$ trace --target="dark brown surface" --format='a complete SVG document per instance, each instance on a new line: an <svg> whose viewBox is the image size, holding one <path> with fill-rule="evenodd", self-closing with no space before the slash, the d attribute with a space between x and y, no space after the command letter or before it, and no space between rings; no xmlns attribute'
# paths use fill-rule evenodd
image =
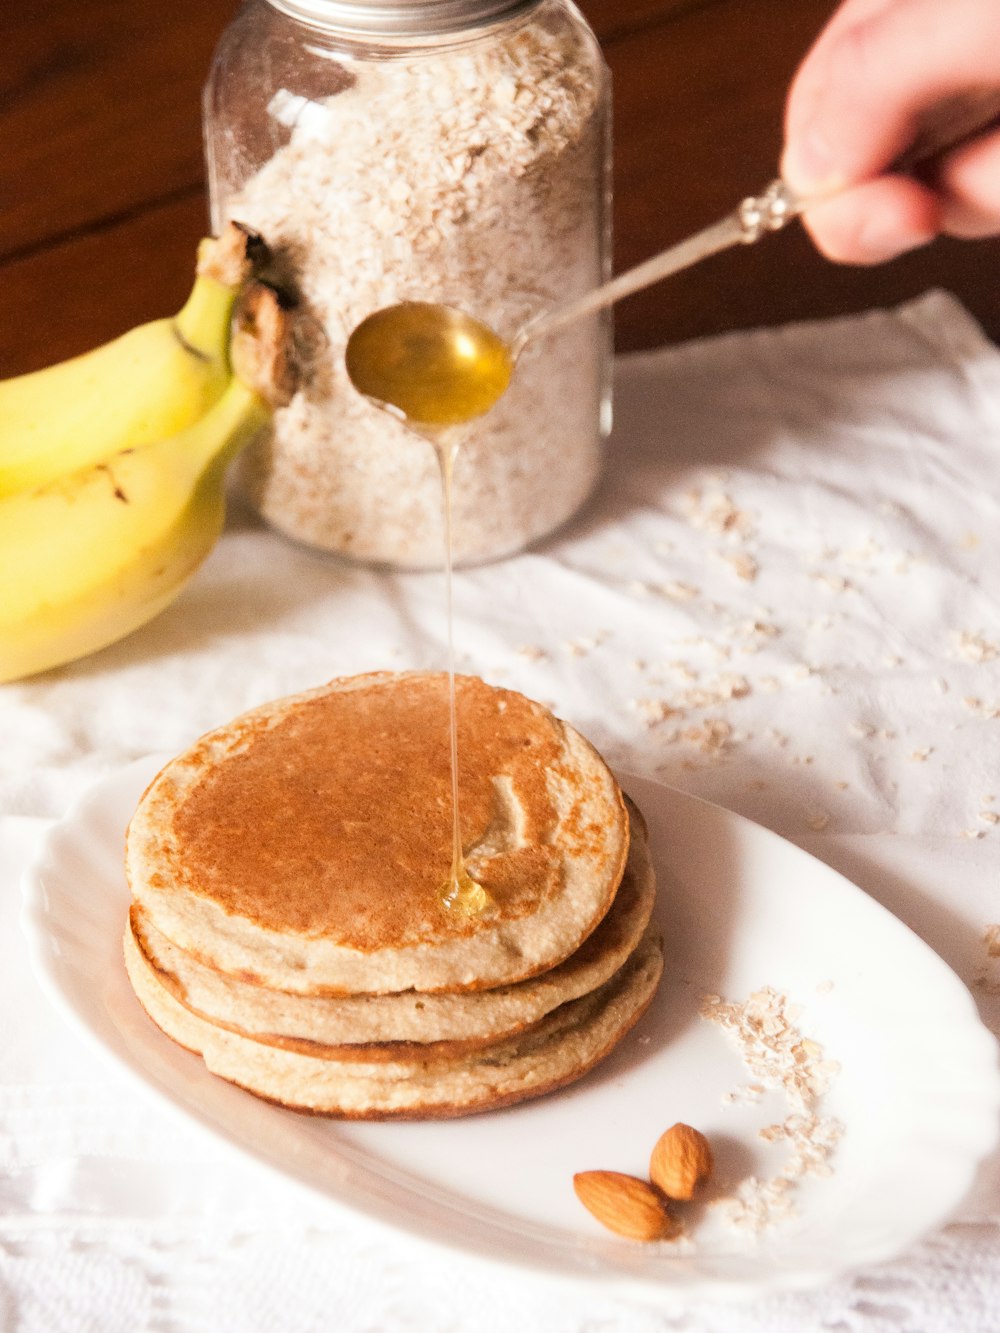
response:
<svg viewBox="0 0 1000 1333"><path fill-rule="evenodd" d="M178 307L189 285L195 245L206 225L200 135L200 91L217 37L237 8L232 0L87 0L10 0L0 18L0 269L5 284L0 342L0 376L18 373L85 349L146 318ZM796 64L834 6L831 0L586 0L582 7L600 36L615 77L617 267L627 266L721 215L776 173L784 90ZM1000 309L995 272L1000 265L1000 242L938 243L917 254L875 270L839 268L819 258L797 225L751 249L739 249L622 304L617 319L619 348L629 349L761 323L827 316L905 299L935 284L956 291L996 338L1000 333Z"/></svg>

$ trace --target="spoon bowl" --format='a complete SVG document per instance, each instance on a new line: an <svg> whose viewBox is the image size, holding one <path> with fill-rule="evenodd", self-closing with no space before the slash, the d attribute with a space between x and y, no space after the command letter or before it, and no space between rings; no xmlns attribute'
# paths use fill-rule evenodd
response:
<svg viewBox="0 0 1000 1333"><path fill-rule="evenodd" d="M484 323L452 307L428 302L406 302L379 310L366 318L352 331L345 350L346 371L355 387L365 396L416 426L441 427L460 424L488 412L506 390L512 375L515 357L510 346Z"/></svg>

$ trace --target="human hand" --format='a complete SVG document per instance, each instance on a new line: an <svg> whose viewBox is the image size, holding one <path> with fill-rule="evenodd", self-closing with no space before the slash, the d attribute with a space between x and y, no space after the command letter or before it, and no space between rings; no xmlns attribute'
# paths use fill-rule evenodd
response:
<svg viewBox="0 0 1000 1333"><path fill-rule="evenodd" d="M970 238L1000 233L1000 125L935 158L932 168L921 170L921 179L891 172L890 166L913 142L928 111L954 99L995 94L1000 105L1000 0L844 0L800 67L788 95L782 177L803 197L837 192L836 197L810 207L803 221L822 252L832 259L855 264L880 263L927 242L941 233Z"/></svg>

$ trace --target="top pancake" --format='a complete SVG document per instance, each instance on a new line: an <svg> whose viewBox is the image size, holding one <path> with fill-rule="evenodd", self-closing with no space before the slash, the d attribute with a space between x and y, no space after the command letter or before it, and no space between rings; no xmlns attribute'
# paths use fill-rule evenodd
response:
<svg viewBox="0 0 1000 1333"><path fill-rule="evenodd" d="M444 905L439 892L451 863L451 802L446 675L376 673L334 681L324 688L268 704L209 734L164 769L147 789L129 828L126 865L134 897L165 937L215 968L251 981L305 994L479 989L519 981L563 961L597 925L613 900L629 847L624 801L611 773L589 743L537 703L469 676L457 678L460 800L464 849L470 870L495 899L495 910L476 918Z"/></svg>

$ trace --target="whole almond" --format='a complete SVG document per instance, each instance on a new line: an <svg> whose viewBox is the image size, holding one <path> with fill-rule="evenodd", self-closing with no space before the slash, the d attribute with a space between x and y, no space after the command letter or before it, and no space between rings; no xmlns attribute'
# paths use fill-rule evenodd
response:
<svg viewBox="0 0 1000 1333"><path fill-rule="evenodd" d="M579 1199L592 1215L606 1227L617 1234L641 1241L666 1240L675 1238L680 1233L680 1223L670 1214L665 1198L646 1181L627 1174L604 1170L577 1173L573 1179L574 1189Z"/></svg>
<svg viewBox="0 0 1000 1333"><path fill-rule="evenodd" d="M677 1123L661 1135L652 1152L649 1170L650 1180L670 1199L686 1201L692 1198L698 1186L709 1179L712 1171L713 1163L710 1147L704 1135L684 1123Z"/></svg>

